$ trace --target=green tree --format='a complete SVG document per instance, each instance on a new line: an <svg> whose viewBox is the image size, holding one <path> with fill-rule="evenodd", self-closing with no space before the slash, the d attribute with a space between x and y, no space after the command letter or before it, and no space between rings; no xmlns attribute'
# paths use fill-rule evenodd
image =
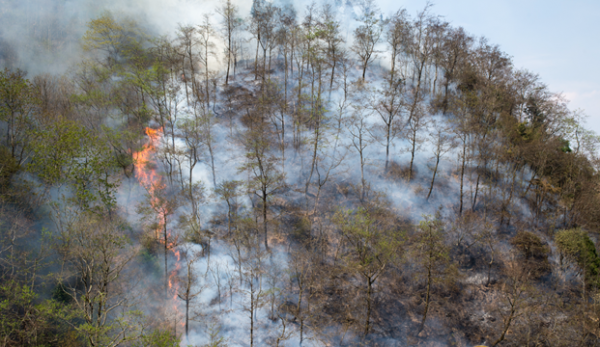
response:
<svg viewBox="0 0 600 347"><path fill-rule="evenodd" d="M420 269L418 277L424 277L426 282L424 310L422 320L418 329L418 333L421 333L424 328L430 306L433 287L443 280L450 274L453 269L450 263L449 248L446 244L445 235L443 232L442 221L436 217L435 219L430 216L424 216L424 220L418 225L413 247L414 254L413 258L416 262Z"/></svg>
<svg viewBox="0 0 600 347"><path fill-rule="evenodd" d="M3 124L4 132L4 144L9 150L11 155L16 161L19 166L28 158L31 151L30 146L30 142L35 139L34 132L36 120L35 116L39 105L32 85L25 77L25 72L20 70L12 71L5 69L0 72L0 124Z"/></svg>
<svg viewBox="0 0 600 347"><path fill-rule="evenodd" d="M585 231L579 228L559 231L555 236L555 242L562 256L576 263L580 268L584 277L584 295L587 286L596 285L600 282L598 278L600 274L600 259L593 242Z"/></svg>
<svg viewBox="0 0 600 347"><path fill-rule="evenodd" d="M111 213L116 207L116 199L115 195L120 183L118 178L114 174L118 167L118 163L106 139L95 134L72 121L64 120L59 120L37 131L36 135L37 141L31 145L34 153L27 167L30 172L35 173L47 187L60 187L66 184L71 190L72 195L71 199L84 211L93 210Z"/></svg>
<svg viewBox="0 0 600 347"><path fill-rule="evenodd" d="M133 53L136 49L140 47L144 37L141 30L135 22L131 20L118 20L109 12L104 12L101 16L90 21L87 25L88 29L83 36L82 41L83 50L88 52L97 51L105 54L106 63L105 66L110 69L114 68L120 63L122 63L124 58Z"/></svg>
<svg viewBox="0 0 600 347"><path fill-rule="evenodd" d="M174 335L170 329L165 329L157 328L151 330L147 333L143 333L140 337L138 341L133 344L134 347L176 347L180 346L181 339Z"/></svg>
<svg viewBox="0 0 600 347"><path fill-rule="evenodd" d="M355 211L345 210L338 211L334 217L334 223L340 228L342 235L346 242L347 248L342 257L347 269L352 273L357 273L365 282L365 301L366 311L364 329L364 336L369 334L373 307L374 285L387 268L399 258L399 251L402 244L403 234L394 228L382 227L367 209L360 208Z"/></svg>

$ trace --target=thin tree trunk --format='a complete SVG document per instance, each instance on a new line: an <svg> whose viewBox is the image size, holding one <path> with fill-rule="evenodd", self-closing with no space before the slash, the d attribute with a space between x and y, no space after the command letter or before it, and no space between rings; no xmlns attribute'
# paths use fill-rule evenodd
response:
<svg viewBox="0 0 600 347"><path fill-rule="evenodd" d="M495 347L496 346L501 342L503 341L508 330L513 319L514 319L515 311L514 305L512 305L511 308L511 312L507 321L504 327L500 337L493 343L491 347Z"/></svg>
<svg viewBox="0 0 600 347"><path fill-rule="evenodd" d="M268 237L267 212L267 195L266 190L262 190L263 214L264 234L264 240L265 248L268 252Z"/></svg>
<svg viewBox="0 0 600 347"><path fill-rule="evenodd" d="M479 186L480 181L480 177L481 177L480 173L478 173L476 182L476 186L474 195L472 207L472 211L475 211L477 199Z"/></svg>
<svg viewBox="0 0 600 347"><path fill-rule="evenodd" d="M372 285L373 283L371 278L367 278L368 287L367 290L367 312L365 326L365 338L368 334L370 329L370 320L372 309L372 299L371 301L372 293Z"/></svg>
<svg viewBox="0 0 600 347"><path fill-rule="evenodd" d="M211 143L212 142L211 139L208 139L207 144L209 151L211 159L211 167L213 179L214 188L216 189L217 186L216 181L216 177L215 168L213 151Z"/></svg>
<svg viewBox="0 0 600 347"><path fill-rule="evenodd" d="M302 308L301 303L302 305L303 289L303 280L298 275L297 279L299 290L297 308L297 317L300 321L300 345L302 344L303 340L304 320L302 316Z"/></svg>
<svg viewBox="0 0 600 347"><path fill-rule="evenodd" d="M389 152L391 140L391 125L392 127L391 117L387 119L390 121L385 125L387 125L386 144L386 156L384 172L386 174L388 173L389 157Z"/></svg>
<svg viewBox="0 0 600 347"><path fill-rule="evenodd" d="M254 68L255 72L255 80L259 79L258 78L258 57L260 38L260 33L257 38L257 44L256 51Z"/></svg>
<svg viewBox="0 0 600 347"><path fill-rule="evenodd" d="M412 141L411 155L411 159L409 169L408 177L408 181L411 181L412 177L413 170L413 166L416 148L416 128L413 132Z"/></svg>
<svg viewBox="0 0 600 347"><path fill-rule="evenodd" d="M186 338L188 338L189 324L189 300L189 287L188 290L185 302L186 302L186 313L185 330Z"/></svg>
<svg viewBox="0 0 600 347"><path fill-rule="evenodd" d="M459 212L459 216L462 215L463 207L464 184L464 177L466 162L466 142L463 142L462 164L461 166L460 185L460 199L459 197L460 203Z"/></svg>
<svg viewBox="0 0 600 347"><path fill-rule="evenodd" d="M165 293L167 297L168 295L168 281L169 281L167 261L168 251L168 242L167 244L168 239L166 218L164 218L163 223L164 223L163 227L164 239L164 253L165 273Z"/></svg>
<svg viewBox="0 0 600 347"><path fill-rule="evenodd" d="M436 162L435 167L433 172L433 176L432 178L430 187L429 192L426 199L427 200L429 199L432 192L432 190L434 186L434 182L438 168L439 163L440 159L439 154L436 158Z"/></svg>
<svg viewBox="0 0 600 347"><path fill-rule="evenodd" d="M431 263L428 269L428 277L427 282L426 297L426 301L425 308L421 324L420 325L418 332L418 334L421 333L424 328L427 316L430 303L430 299L431 281L432 274L431 273ZM431 259L431 254L430 257Z"/></svg>

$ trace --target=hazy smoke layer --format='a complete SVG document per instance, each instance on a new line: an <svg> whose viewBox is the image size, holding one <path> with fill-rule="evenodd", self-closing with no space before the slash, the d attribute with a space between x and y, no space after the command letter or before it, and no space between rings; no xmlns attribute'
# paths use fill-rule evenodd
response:
<svg viewBox="0 0 600 347"><path fill-rule="evenodd" d="M86 30L86 25L90 20L98 17L105 12L110 12L113 16L133 18L150 36L172 36L179 25L194 25L200 23L204 14L215 14L215 10L220 1L216 0L133 0L129 1L107 0L0 0L0 68L19 68L27 71L32 75L43 73L59 74L68 73L80 62L82 53L80 41ZM352 1L331 0L344 14L339 18L345 23L346 30L350 23L352 8ZM292 3L301 15L309 1L299 1L280 0L275 2L282 6ZM236 0L236 4L243 18L249 15L252 1ZM217 24L217 15L211 17L213 24Z"/></svg>
<svg viewBox="0 0 600 347"><path fill-rule="evenodd" d="M213 10L218 1L186 0L137 0L131 1L97 0L0 0L0 67L18 68L29 71L31 75L42 73L60 74L69 72L81 59L80 39L86 30L86 23L106 11L116 16L133 18L151 35L171 35L179 24L194 24L199 22L202 15ZM244 14L251 3L242 1L238 4Z"/></svg>

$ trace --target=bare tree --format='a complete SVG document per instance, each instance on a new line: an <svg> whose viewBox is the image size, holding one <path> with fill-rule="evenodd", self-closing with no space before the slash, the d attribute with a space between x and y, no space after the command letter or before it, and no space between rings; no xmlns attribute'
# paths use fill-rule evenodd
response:
<svg viewBox="0 0 600 347"><path fill-rule="evenodd" d="M449 131L450 129L443 125L441 121L437 121L433 120L432 123L432 129L429 133L430 140L433 146L433 158L435 161L435 165L433 169L433 173L430 188L426 199L428 200L430 198L434 185L435 179L437 174L440 161L447 153L455 147L454 139L452 135Z"/></svg>
<svg viewBox="0 0 600 347"><path fill-rule="evenodd" d="M362 24L354 31L354 42L351 49L357 54L361 61L362 67L362 80L364 81L368 65L376 58L376 53L375 48L381 37L383 30L382 22L377 17L379 14L379 10L373 0L364 0L360 5L362 13L359 20Z"/></svg>
<svg viewBox="0 0 600 347"><path fill-rule="evenodd" d="M201 229L200 207L204 197L204 185L194 179L194 169L198 162L202 161L203 157L202 152L203 143L201 125L198 117L192 117L182 121L179 127L180 136L184 141L187 148L183 151L183 155L187 163L188 170L188 179L182 181L182 189L190 208L189 217L185 218L185 225L196 235L200 233Z"/></svg>
<svg viewBox="0 0 600 347"><path fill-rule="evenodd" d="M384 82L384 86L382 90L376 89L371 90L369 97L369 107L375 111L380 117L383 122L383 129L385 132L385 140L386 156L385 160L384 173L388 172L390 153L390 148L394 140L403 129L399 123L402 115L402 111L405 107L402 95L404 85L403 81L391 82L394 78L392 73L389 84Z"/></svg>
<svg viewBox="0 0 600 347"><path fill-rule="evenodd" d="M421 105L417 105L412 114L404 130L406 138L409 140L409 149L411 156L407 180L411 181L413 177L413 170L415 154L418 149L423 141L423 138L419 135L427 125L429 116L425 108Z"/></svg>
<svg viewBox="0 0 600 347"><path fill-rule="evenodd" d="M440 65L444 73L444 80L443 84L444 88L444 97L442 103L442 110L445 115L448 112L449 104L450 84L456 81L464 64L466 64L469 52L473 39L465 33L462 27L455 29L451 29L447 31L441 51Z"/></svg>
<svg viewBox="0 0 600 347"><path fill-rule="evenodd" d="M397 71L396 64L400 57L408 52L408 45L410 41L411 29L411 24L405 9L400 9L390 18L389 27L386 33L386 39L390 49L391 57L391 67L389 81L390 88L391 88L399 84L400 80L397 76L400 75L402 80L406 80L406 76L403 76L402 71Z"/></svg>
<svg viewBox="0 0 600 347"><path fill-rule="evenodd" d="M268 221L267 214L270 197L285 187L285 175L279 171L277 165L278 159L269 152L270 140L270 130L263 114L259 111L250 116L254 118L243 139L246 150L246 162L239 169L240 172L247 171L250 173L249 180L247 184L248 191L254 194L260 198L261 202L263 222L264 240L265 248L268 249Z"/></svg>
<svg viewBox="0 0 600 347"><path fill-rule="evenodd" d="M128 307L132 298L128 294L125 278L128 266L137 254L126 238L118 223L99 219L95 216L84 214L73 220L72 224L68 225L59 236L59 242L68 242L69 246L67 251L64 255L67 263L71 265L75 275L79 278L76 285L66 291L72 298L76 306L81 310L85 324L76 326L91 346L117 346L136 337L134 333L141 327ZM120 319L112 319L116 315Z"/></svg>
<svg viewBox="0 0 600 347"><path fill-rule="evenodd" d="M192 301L201 294L203 288L202 286L198 287L199 281L195 269L195 263L200 259L201 255L199 252L195 252L190 246L185 252L186 265L185 269L186 271L185 275L180 277L179 280L183 282L183 286L179 287L179 291L176 293L179 298L185 302L185 334L187 339L189 333L189 325L190 317L190 306Z"/></svg>
<svg viewBox="0 0 600 347"><path fill-rule="evenodd" d="M289 86L290 72L293 72L293 58L295 37L295 32L297 30L296 16L296 12L293 6L289 5L281 9L280 13L277 37L279 41L279 44L284 61L284 78L283 85L284 89L283 104L283 112L287 112L288 108L288 90Z"/></svg>
<svg viewBox="0 0 600 347"><path fill-rule="evenodd" d="M216 34L210 20L210 14L204 14L202 24L197 26L198 38L199 46L201 50L199 57L200 58L200 62L204 67L203 78L204 76L204 90L202 94L203 98L200 98L200 92L197 96L198 99L203 100L207 107L207 109L210 108L210 87L209 82L212 76L209 66L209 59L216 56L216 52L214 50L216 46L213 41L215 34Z"/></svg>
<svg viewBox="0 0 600 347"><path fill-rule="evenodd" d="M491 343L492 347L496 346L505 340L506 336L514 322L523 315L526 304L527 295L530 290L529 285L530 273L515 259L510 259L506 265L506 278L501 288L501 291L504 301L498 309L502 317L502 324L500 336Z"/></svg>
<svg viewBox="0 0 600 347"><path fill-rule="evenodd" d="M250 255L246 262L244 273L247 285L245 289L240 290L247 295L249 299L249 305L244 306L244 310L248 313L250 320L250 347L254 346L255 340L254 332L255 330L255 325L258 324L256 315L258 310L264 305L264 300L268 293L268 291L263 286L263 277L265 270L264 258L265 254L260 248L259 242L257 238L253 238L249 246Z"/></svg>
<svg viewBox="0 0 600 347"><path fill-rule="evenodd" d="M429 15L429 9L432 5L428 2L423 10L419 12L413 26L412 34L408 49L413 61L413 84L409 96L411 100L409 111L408 123L410 122L418 110L418 105L423 101L423 81L427 66L434 52L434 44L432 26L436 23L436 19Z"/></svg>
<svg viewBox="0 0 600 347"><path fill-rule="evenodd" d="M222 32L226 42L225 53L227 65L226 72L225 85L228 85L230 70L233 60L232 62L234 51L234 41L236 32L241 25L241 21L238 17L238 7L229 0L222 0L221 4L217 11L222 17Z"/></svg>
<svg viewBox="0 0 600 347"><path fill-rule="evenodd" d="M232 229L237 219L237 213L239 206L237 199L240 194L238 191L242 183L241 181L231 180L227 181L224 181L219 184L215 190L216 194L221 196L225 201L227 205L228 209L227 216L227 221L228 235L231 236Z"/></svg>
<svg viewBox="0 0 600 347"><path fill-rule="evenodd" d="M196 74L195 67L197 63L197 53L195 49L198 43L198 39L196 37L197 29L192 26L179 26L177 40L179 43L180 54L182 57L182 77L185 87L187 103L190 103L188 88L188 82L191 82L192 90L192 95L196 95ZM189 71L189 73L185 72Z"/></svg>
<svg viewBox="0 0 600 347"><path fill-rule="evenodd" d="M344 49L342 46L344 40L340 32L340 22L336 20L333 7L329 4L324 4L321 11L321 18L319 21L319 25L322 31L322 38L326 43L326 53L328 62L331 67L331 75L329 87L330 91L332 90L335 76L335 70L341 57L342 50Z"/></svg>
<svg viewBox="0 0 600 347"><path fill-rule="evenodd" d="M346 126L351 137L351 141L352 145L359 155L359 161L361 177L361 199L364 199L366 186L367 184L364 171L367 161L365 150L373 141L372 126L367 119L372 114L370 109L359 104L355 104L352 116L347 118L346 122Z"/></svg>

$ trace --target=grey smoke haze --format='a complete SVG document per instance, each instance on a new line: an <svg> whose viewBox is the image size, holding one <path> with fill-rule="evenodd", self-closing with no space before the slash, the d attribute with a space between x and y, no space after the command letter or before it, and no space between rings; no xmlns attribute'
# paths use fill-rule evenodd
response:
<svg viewBox="0 0 600 347"><path fill-rule="evenodd" d="M0 0L0 68L18 68L28 71L30 76L42 73L62 74L71 72L82 59L81 39L86 30L86 25L90 20L98 17L107 11L117 17L134 19L150 36L173 36L179 25L194 25L200 23L204 14L214 14L211 18L212 24L217 25L219 20L216 10L220 0L135 0L129 1L107 0ZM344 23L345 30L350 31L354 8L351 1L330 0L339 7L340 18ZM278 0L279 5L291 4L295 7L300 17L310 1L300 1ZM238 6L240 16L244 18L249 15L252 1L237 0L233 2ZM328 1L318 1L318 5Z"/></svg>
<svg viewBox="0 0 600 347"><path fill-rule="evenodd" d="M86 22L99 16L107 10L115 16L133 18L149 35L172 35L179 24L198 23L202 15L214 9L216 1L156 0L119 1L113 0L77 0L2 0L0 4L0 67L19 68L28 71L32 76L41 73L61 74L70 72L81 60L81 38L86 30ZM244 6L245 2L240 2L240 7Z"/></svg>

